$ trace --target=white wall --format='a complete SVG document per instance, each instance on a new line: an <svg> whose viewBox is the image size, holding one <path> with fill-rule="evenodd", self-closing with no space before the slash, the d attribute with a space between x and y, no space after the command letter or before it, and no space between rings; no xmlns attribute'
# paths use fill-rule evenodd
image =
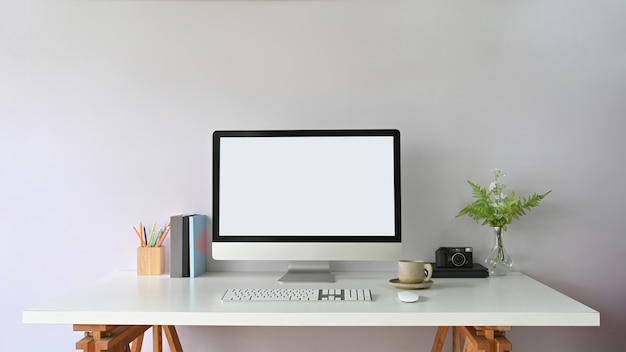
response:
<svg viewBox="0 0 626 352"><path fill-rule="evenodd" d="M506 169L508 183L520 194L554 190L541 206L511 227L505 241L519 269L601 312L600 328L516 328L509 334L517 351L602 351L619 349L626 341L621 331L626 324L624 252L624 203L626 83L626 3L618 0L368 1L88 1L0 0L0 216L2 253L0 257L0 350L68 350L80 336L67 326L21 325L21 310L117 270L134 269L136 239L130 227L139 222L165 221L173 213L190 212L211 213L210 131L231 128L398 128L402 131L403 223L406 257L434 259L434 250L441 245L473 245L478 257L486 255L492 240L488 230L466 219L452 220L457 211L471 200L467 179L487 185L492 166ZM304 351L315 351L318 341L327 348L372 351L406 348L429 352L434 329L368 329L179 328L185 350L288 351L304 343ZM247 270L254 265L210 262L212 270ZM395 263L369 264L369 270L393 270ZM281 269L283 263L268 263L262 269ZM355 269L354 264L338 263L336 269Z"/></svg>

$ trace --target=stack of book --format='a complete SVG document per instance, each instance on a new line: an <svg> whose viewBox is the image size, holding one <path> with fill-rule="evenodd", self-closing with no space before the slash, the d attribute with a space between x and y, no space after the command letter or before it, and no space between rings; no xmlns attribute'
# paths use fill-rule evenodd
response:
<svg viewBox="0 0 626 352"><path fill-rule="evenodd" d="M196 277L206 271L207 245L206 223L208 218L204 215L194 214L192 215L179 215L171 216L170 245L170 276L174 278L187 277Z"/></svg>

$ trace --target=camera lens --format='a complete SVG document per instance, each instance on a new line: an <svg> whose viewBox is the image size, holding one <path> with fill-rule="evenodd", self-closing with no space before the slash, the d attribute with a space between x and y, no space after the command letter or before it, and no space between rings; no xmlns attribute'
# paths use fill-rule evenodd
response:
<svg viewBox="0 0 626 352"><path fill-rule="evenodd" d="M452 255L450 259L451 262L454 266L459 267L463 266L466 262L467 261L465 255L462 254L457 252Z"/></svg>

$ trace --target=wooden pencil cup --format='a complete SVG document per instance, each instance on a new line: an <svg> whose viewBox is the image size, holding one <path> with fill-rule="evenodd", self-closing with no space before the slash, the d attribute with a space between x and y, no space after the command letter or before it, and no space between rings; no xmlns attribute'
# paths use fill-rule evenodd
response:
<svg viewBox="0 0 626 352"><path fill-rule="evenodd" d="M160 275L164 273L165 263L165 252L164 247L160 246L161 247L137 247L137 275Z"/></svg>

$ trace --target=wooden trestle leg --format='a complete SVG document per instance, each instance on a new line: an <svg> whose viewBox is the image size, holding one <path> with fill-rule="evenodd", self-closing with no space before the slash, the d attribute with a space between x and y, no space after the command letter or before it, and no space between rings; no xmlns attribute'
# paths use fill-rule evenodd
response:
<svg viewBox="0 0 626 352"><path fill-rule="evenodd" d="M484 326L480 327L462 326L457 326L453 328L453 352L506 352L512 350L512 344L506 337L506 331L510 331L512 327L504 326ZM435 339L433 343L432 352L441 352L443 347L448 329L448 327L439 327L436 334Z"/></svg>
<svg viewBox="0 0 626 352"><path fill-rule="evenodd" d="M448 326L441 326L439 327L438 327L434 342L432 347L431 352L441 352L443 348L448 330Z"/></svg>
<svg viewBox="0 0 626 352"><path fill-rule="evenodd" d="M86 352L141 352L143 341L145 331L151 327L153 328L153 352L162 352L162 331L164 331L172 352L183 352L183 350L174 326L163 326L157 325L153 326L145 325L136 326L98 325L91 325L75 324L73 327L74 331L84 331L84 337L76 343L76 349Z"/></svg>

